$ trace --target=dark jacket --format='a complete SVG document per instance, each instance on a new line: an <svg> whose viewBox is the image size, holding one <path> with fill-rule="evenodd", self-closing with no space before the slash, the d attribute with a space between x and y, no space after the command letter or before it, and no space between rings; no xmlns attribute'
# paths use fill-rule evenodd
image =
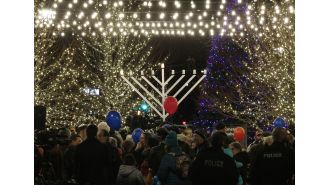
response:
<svg viewBox="0 0 330 185"><path fill-rule="evenodd" d="M75 159L77 146L70 146L65 150L64 155L64 165L65 175L65 179L69 180L73 178L74 178L74 171L76 164Z"/></svg>
<svg viewBox="0 0 330 185"><path fill-rule="evenodd" d="M248 152L243 151L241 152L240 152L235 155L234 156L234 160L238 161L236 162L240 162L244 165L242 167L238 169L239 173L241 176L243 180L243 184L246 184L247 180L247 176L248 168L250 162L249 157L247 153Z"/></svg>
<svg viewBox="0 0 330 185"><path fill-rule="evenodd" d="M221 148L216 148L212 147L200 152L197 156L194 162L193 162L189 171L189 177L191 180L193 185L237 185L238 179L238 173L235 162L232 158L225 154Z"/></svg>
<svg viewBox="0 0 330 185"><path fill-rule="evenodd" d="M106 185L107 183L106 172L106 164L108 163L107 150L107 146L99 142L96 138L88 138L83 142L79 145L77 147L76 155L77 181L82 185L88 183L92 185Z"/></svg>
<svg viewBox="0 0 330 185"><path fill-rule="evenodd" d="M284 145L284 143L275 142L269 146L267 145L263 146L263 148L256 158L256 159L251 165L251 185L287 185L287 182L290 181L294 173L294 151Z"/></svg>
<svg viewBox="0 0 330 185"><path fill-rule="evenodd" d="M108 162L106 165L106 171L107 181L109 185L114 185L116 182L116 178L118 174L119 168L121 164L121 160L119 155L118 152L117 148L113 146L109 143L106 143L107 151Z"/></svg>
<svg viewBox="0 0 330 185"><path fill-rule="evenodd" d="M176 160L174 156L175 155L180 155L182 154L182 150L178 147L174 147L176 148L172 148L170 152L174 154L167 153L163 156L157 173L158 178L161 182L162 185L189 185L192 183L187 179L181 179L178 175L178 173L176 169Z"/></svg>
<svg viewBox="0 0 330 185"><path fill-rule="evenodd" d="M121 165L119 171L117 178L117 185L143 185L145 184L144 181L142 174L135 166Z"/></svg>
<svg viewBox="0 0 330 185"><path fill-rule="evenodd" d="M193 156L192 154L193 158L196 158L199 153L209 148L210 145L209 144L207 140L205 140L205 142L196 147L194 151L193 152Z"/></svg>
<svg viewBox="0 0 330 185"><path fill-rule="evenodd" d="M157 146L153 147L150 151L149 157L148 158L148 162L149 166L152 170L152 174L155 175L157 172L159 168L159 166L161 162L162 157L164 156L166 152L165 151L165 143L161 143Z"/></svg>

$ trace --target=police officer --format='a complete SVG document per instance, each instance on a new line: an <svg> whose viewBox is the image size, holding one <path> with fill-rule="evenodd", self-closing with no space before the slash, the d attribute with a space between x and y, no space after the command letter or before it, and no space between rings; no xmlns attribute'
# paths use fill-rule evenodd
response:
<svg viewBox="0 0 330 185"><path fill-rule="evenodd" d="M222 147L225 140L226 135L217 132L212 135L211 141L212 147L200 152L197 156L194 162L193 162L189 171L189 176L191 180L193 185L237 185L238 179L238 172L234 160L225 154Z"/></svg>
<svg viewBox="0 0 330 185"><path fill-rule="evenodd" d="M272 132L273 142L270 146L264 145L262 150L258 153L255 161L251 165L251 185L287 185L291 183L292 178L294 174L294 150L291 148L285 145L287 134L286 129L282 128L277 128Z"/></svg>

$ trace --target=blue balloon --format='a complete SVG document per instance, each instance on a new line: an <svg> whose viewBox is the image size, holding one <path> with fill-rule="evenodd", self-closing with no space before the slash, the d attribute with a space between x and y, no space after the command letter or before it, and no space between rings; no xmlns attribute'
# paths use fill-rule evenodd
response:
<svg viewBox="0 0 330 185"><path fill-rule="evenodd" d="M274 127L277 128L283 128L287 125L285 120L283 118L279 117L275 119L273 123Z"/></svg>
<svg viewBox="0 0 330 185"><path fill-rule="evenodd" d="M120 113L119 113L116 111L111 111L107 114L106 119L106 121L109 127L114 130L118 131L121 127L121 118Z"/></svg>
<svg viewBox="0 0 330 185"><path fill-rule="evenodd" d="M132 134L132 138L136 145L138 142L139 142L141 134L143 133L143 130L141 128L137 128L133 130Z"/></svg>

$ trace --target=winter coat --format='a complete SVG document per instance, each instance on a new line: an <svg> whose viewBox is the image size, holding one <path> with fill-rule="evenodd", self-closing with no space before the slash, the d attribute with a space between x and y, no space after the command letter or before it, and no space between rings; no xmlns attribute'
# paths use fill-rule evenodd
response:
<svg viewBox="0 0 330 185"><path fill-rule="evenodd" d="M233 159L224 153L222 149L220 148L211 147L199 153L196 158L194 162L193 162L189 171L189 177L191 180L193 185L236 185L238 181L238 175L236 165Z"/></svg>
<svg viewBox="0 0 330 185"><path fill-rule="evenodd" d="M205 140L205 142L198 146L194 149L193 153L192 157L193 155L193 158L197 157L198 154L203 151L209 148L209 144L207 140Z"/></svg>
<svg viewBox="0 0 330 185"><path fill-rule="evenodd" d="M106 171L106 165L108 162L107 152L107 148L105 144L100 143L96 138L88 138L83 142L79 145L77 146L76 157L77 179L77 180L80 184L84 184L89 183L93 185L105 185L107 184Z"/></svg>
<svg viewBox="0 0 330 185"><path fill-rule="evenodd" d="M162 157L164 156L166 152L165 151L165 143L160 143L159 145L152 148L151 147L150 153L148 158L148 162L149 166L152 170L152 174L155 175L157 172L159 168L159 166L161 162Z"/></svg>
<svg viewBox="0 0 330 185"><path fill-rule="evenodd" d="M189 185L192 183L187 179L181 179L178 175L178 173L176 169L176 157L175 159L174 155L180 155L182 154L182 150L178 147L176 147L171 149L170 153L166 153L162 158L157 174L158 179L160 180L162 185Z"/></svg>
<svg viewBox="0 0 330 185"><path fill-rule="evenodd" d="M121 165L119 169L119 172L117 178L117 185L143 185L145 184L144 181L142 174L135 166L123 165Z"/></svg>
<svg viewBox="0 0 330 185"><path fill-rule="evenodd" d="M109 185L114 185L116 181L116 178L118 174L119 168L121 164L121 160L119 155L118 152L117 148L113 146L109 143L108 142L106 143L107 151L108 162L106 165L106 171L107 181Z"/></svg>
<svg viewBox="0 0 330 185"><path fill-rule="evenodd" d="M66 175L65 179L69 180L73 178L75 166L76 165L75 162L76 148L78 147L74 146L70 146L65 150L64 155L64 165L65 175Z"/></svg>
<svg viewBox="0 0 330 185"><path fill-rule="evenodd" d="M276 142L269 146L268 145L264 145L262 150L257 156L255 161L251 165L251 185L287 185L290 180L294 174L294 150L290 149L291 148L286 147L284 143Z"/></svg>
<svg viewBox="0 0 330 185"><path fill-rule="evenodd" d="M238 169L239 173L241 176L243 180L243 184L246 184L247 180L247 175L248 167L250 162L249 157L247 153L248 152L243 151L241 152L240 152L235 155L234 156L235 161L240 162L244 165L242 167Z"/></svg>

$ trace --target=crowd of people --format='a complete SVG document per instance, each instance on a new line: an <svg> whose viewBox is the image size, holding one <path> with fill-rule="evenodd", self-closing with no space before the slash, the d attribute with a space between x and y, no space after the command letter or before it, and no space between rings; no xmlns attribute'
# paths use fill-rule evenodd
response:
<svg viewBox="0 0 330 185"><path fill-rule="evenodd" d="M75 130L61 129L60 131L69 141L54 139L47 145L41 145L35 144L35 184L46 184L52 182L59 184L102 185L289 185L294 184L295 161L294 150L294 137L284 128L276 128L270 133L265 133L261 130L257 130L255 134L255 141L246 148L226 134L226 125L218 124L210 135L202 129L194 129L188 127L181 129L176 129L160 127L154 133L143 132L136 144L130 134L114 131L104 123L97 124L81 125Z"/></svg>

